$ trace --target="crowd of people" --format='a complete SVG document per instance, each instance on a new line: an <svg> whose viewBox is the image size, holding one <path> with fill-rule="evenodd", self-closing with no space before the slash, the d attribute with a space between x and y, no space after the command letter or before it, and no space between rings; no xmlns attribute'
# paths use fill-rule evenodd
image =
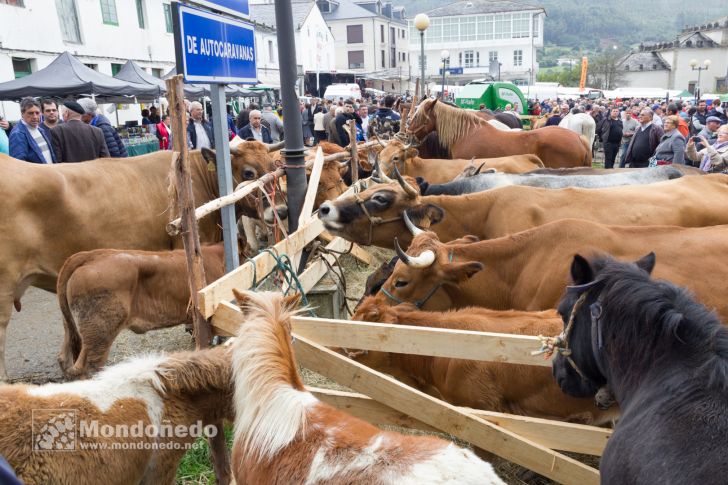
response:
<svg viewBox="0 0 728 485"><path fill-rule="evenodd" d="M530 113L542 113L548 116L547 126L558 125L568 113L586 113L592 116L596 124L596 140L604 150L605 168L614 168L618 161L618 167L644 167L671 164L683 164L695 166L707 172L728 172L728 117L720 99L700 100L694 105L690 102L641 99L618 100L572 100L563 102L548 100L530 103Z"/></svg>
<svg viewBox="0 0 728 485"><path fill-rule="evenodd" d="M529 102L529 113L547 115L546 126L557 125L569 113L585 113L593 117L596 125L596 143L604 152L605 168L622 167L647 167L674 163L691 165L707 172L728 172L728 118L720 100L701 100L694 105L689 102L640 99L618 100L533 100ZM11 127L7 121L0 119L0 152L33 163L79 162L102 157L127 157L127 151L117 131L99 110L95 100L88 98L64 102L61 109L56 100L25 98L20 102L21 120ZM355 121L357 142L370 139L372 126L388 126L395 131L399 130L400 114L393 109L396 99L392 94L377 98L328 100L313 98L300 104L303 141L307 147L324 140L346 147L350 142L349 120ZM269 144L284 140L283 108L266 103L261 107L253 102L234 116L231 105L227 106L227 132L231 139L236 135L245 140L256 140ZM213 126L200 102L186 102L188 121L186 137L189 149L214 148L215 142ZM142 126L157 137L161 151L173 148L173 135L169 117L153 106L142 111Z"/></svg>

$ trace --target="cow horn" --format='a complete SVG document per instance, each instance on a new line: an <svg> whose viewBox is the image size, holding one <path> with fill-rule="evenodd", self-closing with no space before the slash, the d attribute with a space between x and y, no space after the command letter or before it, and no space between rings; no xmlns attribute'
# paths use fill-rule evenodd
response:
<svg viewBox="0 0 728 485"><path fill-rule="evenodd" d="M375 162L374 173L376 174L376 178L380 179L382 183L389 183L394 181L390 178L382 171L380 166L378 157L377 156L377 161Z"/></svg>
<svg viewBox="0 0 728 485"><path fill-rule="evenodd" d="M282 149L285 145L285 141L280 141L282 142L279 142L267 145L267 151L270 152L276 151Z"/></svg>
<svg viewBox="0 0 728 485"><path fill-rule="evenodd" d="M425 232L425 231L417 227L411 220L408 215L406 209L403 213L403 220L406 226L413 236L416 236Z"/></svg>
<svg viewBox="0 0 728 485"><path fill-rule="evenodd" d="M397 180L403 189L410 197L414 198L419 195L418 191L405 181L396 166L394 164L394 174Z"/></svg>
<svg viewBox="0 0 728 485"><path fill-rule="evenodd" d="M432 265L435 260L435 253L431 250L426 250L416 257L407 255L400 245L396 236L394 239L395 250L397 254L406 265L415 268L426 268Z"/></svg>
<svg viewBox="0 0 728 485"><path fill-rule="evenodd" d="M478 167L474 173L474 175L480 174L481 169L487 164L484 162L479 166ZM471 161L472 163L472 160Z"/></svg>

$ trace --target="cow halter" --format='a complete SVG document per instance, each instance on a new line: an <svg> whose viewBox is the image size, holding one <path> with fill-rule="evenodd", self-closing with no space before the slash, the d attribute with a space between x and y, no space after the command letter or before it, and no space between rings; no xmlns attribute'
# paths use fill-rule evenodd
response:
<svg viewBox="0 0 728 485"><path fill-rule="evenodd" d="M401 215L386 219L376 216L372 216L366 208L365 205L365 201L360 198L358 193L354 194L355 201L367 218L369 223L368 239L365 245L371 245L373 236L373 231L374 227L385 224L398 221L402 219Z"/></svg>
<svg viewBox="0 0 728 485"><path fill-rule="evenodd" d="M424 297L418 300L412 302L408 302L398 297L387 290L382 286L380 289L381 292L391 300L398 304L406 303L410 303L414 305L420 311L430 298L442 287L444 283L440 282L435 285L428 291ZM449 251L448 262L452 262L453 258L453 252Z"/></svg>

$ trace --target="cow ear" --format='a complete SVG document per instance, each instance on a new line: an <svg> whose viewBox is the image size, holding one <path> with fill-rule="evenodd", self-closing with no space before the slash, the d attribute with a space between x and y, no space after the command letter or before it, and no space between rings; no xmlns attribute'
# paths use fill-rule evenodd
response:
<svg viewBox="0 0 728 485"><path fill-rule="evenodd" d="M373 159L370 150L367 160L361 159L359 160L359 164L362 168L368 172L374 171L373 170L373 163L375 159L376 161L376 156L375 154Z"/></svg>
<svg viewBox="0 0 728 485"><path fill-rule="evenodd" d="M406 152L405 158L407 159L412 158L418 157L419 155L419 153L417 149L415 148L409 148Z"/></svg>
<svg viewBox="0 0 728 485"><path fill-rule="evenodd" d="M635 262L638 267L643 270L649 274L651 274L654 268L656 261L656 256L654 252L650 252L650 253L644 256Z"/></svg>
<svg viewBox="0 0 728 485"><path fill-rule="evenodd" d="M475 261L469 261L471 262L459 263L451 263L446 266L443 269L444 276L447 282L454 283L459 283L465 281L484 269L483 263Z"/></svg>
<svg viewBox="0 0 728 485"><path fill-rule="evenodd" d="M586 284L594 280L594 272L589 262L585 258L578 254L576 254L572 262L571 269L571 276L575 286Z"/></svg>
<svg viewBox="0 0 728 485"><path fill-rule="evenodd" d="M216 156L215 151L207 148L202 148L201 151L203 158L206 162L215 164L216 162Z"/></svg>
<svg viewBox="0 0 728 485"><path fill-rule="evenodd" d="M444 218L444 210L438 206L433 204L423 204L411 208L406 211L411 220L418 226L425 229L429 228L433 224L439 223Z"/></svg>

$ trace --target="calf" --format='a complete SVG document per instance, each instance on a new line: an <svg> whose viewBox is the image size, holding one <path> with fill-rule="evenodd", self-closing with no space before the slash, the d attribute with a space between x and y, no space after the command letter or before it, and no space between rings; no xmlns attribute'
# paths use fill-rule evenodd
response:
<svg viewBox="0 0 728 485"><path fill-rule="evenodd" d="M147 484L173 484L180 460L199 434L223 433L217 426L224 419L233 420L231 368L230 355L227 348L216 348L202 351L140 357L107 368L90 380L40 386L20 384L0 386L0 455L4 456L24 483L44 485L52 483L81 485L103 483L108 485Z"/></svg>
<svg viewBox="0 0 728 485"><path fill-rule="evenodd" d="M59 274L57 291L60 307L64 317L65 337L58 360L62 370L70 378L84 377L99 370L105 363L114 340L122 329L127 328L138 334L191 322L191 316L188 312L190 295L187 279L186 257L183 250L154 252L100 249L76 254L67 259ZM202 247L202 255L207 281L217 280L225 273L223 244Z"/></svg>
<svg viewBox="0 0 728 485"><path fill-rule="evenodd" d="M368 351L359 353L356 357L357 361L398 378L412 379L422 387L433 386L446 401L459 406L542 418L601 425L617 417L617 412L600 410L592 399L582 399L565 396L553 379L550 367L523 365L393 353ZM421 311L411 304L389 306L373 297L367 297L352 318L356 320L414 326L527 335L557 335L563 328L563 322L555 310L535 312L517 311L499 311L474 307L444 312L431 312Z"/></svg>

